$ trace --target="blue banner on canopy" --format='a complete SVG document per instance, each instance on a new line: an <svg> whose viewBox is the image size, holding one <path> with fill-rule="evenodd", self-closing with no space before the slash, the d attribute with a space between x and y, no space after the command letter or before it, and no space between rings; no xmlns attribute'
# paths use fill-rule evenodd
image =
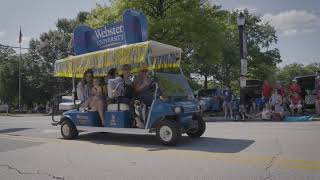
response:
<svg viewBox="0 0 320 180"><path fill-rule="evenodd" d="M107 25L103 27L97 29L93 29L87 26L82 25L77 27L74 31L74 47L76 55L84 54L90 52L116 47L127 44L131 44L145 41L148 39L147 22L145 15L141 12L130 9L123 12L123 21Z"/></svg>

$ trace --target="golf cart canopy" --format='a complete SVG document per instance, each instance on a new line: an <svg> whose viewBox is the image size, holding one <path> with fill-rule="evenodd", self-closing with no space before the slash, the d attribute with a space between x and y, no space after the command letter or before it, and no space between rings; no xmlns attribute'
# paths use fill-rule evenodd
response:
<svg viewBox="0 0 320 180"><path fill-rule="evenodd" d="M107 71L112 68L119 68L125 64L130 64L132 72L136 72L143 68L151 70L164 69L176 68L180 67L181 55L182 50L180 48L169 45L154 41L147 41L145 42L137 43L99 51L84 54L76 56L70 56L64 59L58 60L55 63L54 77L82 77L84 72L89 69L93 69L95 75L100 76L106 75Z"/></svg>

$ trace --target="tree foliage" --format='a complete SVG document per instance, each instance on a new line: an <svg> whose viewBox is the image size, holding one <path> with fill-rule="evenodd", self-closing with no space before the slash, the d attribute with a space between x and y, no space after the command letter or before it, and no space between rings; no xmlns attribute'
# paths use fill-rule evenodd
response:
<svg viewBox="0 0 320 180"><path fill-rule="evenodd" d="M214 78L214 84L221 86L231 85L235 88L239 88L240 61L238 28L236 23L237 11L232 12L224 10L219 6L214 5L210 0L112 0L109 6L98 5L89 12L80 12L75 19L62 18L57 21L56 25L57 29L42 33L38 39L31 39L29 52L23 56L23 102L31 107L34 102L44 103L52 97L54 93L70 89L70 83L62 79L57 79L52 76L55 61L74 54L72 37L74 28L83 23L95 29L114 22L121 21L123 12L129 8L141 11L147 16L149 39L177 46L183 48L182 61L182 67L189 81L192 81L191 74L198 74L206 79L204 86L211 84L208 80ZM287 69L293 69L286 67L282 70L277 70L276 64L282 62L279 50L275 48L271 48L278 40L275 29L268 23L262 23L261 17L245 11L246 21L246 29L248 49L248 72L250 78L259 79L275 79L275 75L278 71L277 78L286 79L299 71L293 70L287 73ZM17 67L18 57L12 49L1 48L0 55L0 99L10 102L17 102ZM198 88L197 83L191 83L194 87ZM302 68L314 69L314 66ZM295 70L300 65L293 65Z"/></svg>
<svg viewBox="0 0 320 180"><path fill-rule="evenodd" d="M286 84L288 85L295 76L312 75L313 75L317 72L320 71L320 63L314 63L306 65L295 63L287 65L280 69L278 69L277 76L277 80L282 81Z"/></svg>

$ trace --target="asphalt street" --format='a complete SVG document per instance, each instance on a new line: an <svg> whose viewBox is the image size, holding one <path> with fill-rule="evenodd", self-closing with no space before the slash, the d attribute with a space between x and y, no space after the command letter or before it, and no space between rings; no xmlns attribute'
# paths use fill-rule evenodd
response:
<svg viewBox="0 0 320 180"><path fill-rule="evenodd" d="M160 145L154 135L136 135L101 133L89 133L81 134L77 140L62 140L59 127L50 126L51 116L26 115L24 116L0 116L0 180L7 180L24 179L29 180L63 179L67 180L71 179L78 180L96 179L145 180L191 180L195 179L200 180L214 179L221 180L257 179L320 180L320 121L310 122L217 122L207 121L207 130L202 138L194 139L184 136L181 142L175 147L167 147Z"/></svg>

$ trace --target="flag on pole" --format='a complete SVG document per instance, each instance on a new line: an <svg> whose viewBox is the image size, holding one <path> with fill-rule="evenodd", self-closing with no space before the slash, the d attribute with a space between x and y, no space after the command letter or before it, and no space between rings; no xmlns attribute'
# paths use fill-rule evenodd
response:
<svg viewBox="0 0 320 180"><path fill-rule="evenodd" d="M22 37L21 26L20 26L19 39L19 43L22 43Z"/></svg>

